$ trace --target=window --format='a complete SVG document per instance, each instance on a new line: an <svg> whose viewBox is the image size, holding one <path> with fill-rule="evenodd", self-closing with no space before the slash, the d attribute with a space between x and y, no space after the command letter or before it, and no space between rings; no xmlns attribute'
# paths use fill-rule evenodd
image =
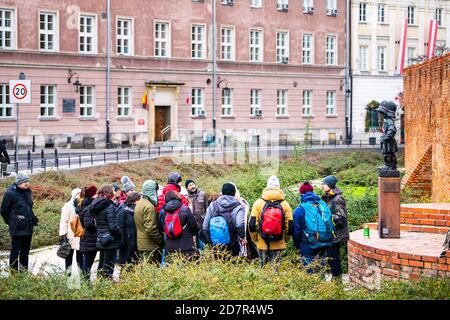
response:
<svg viewBox="0 0 450 320"><path fill-rule="evenodd" d="M288 0L277 0L277 10L283 11L287 11L288 9Z"/></svg>
<svg viewBox="0 0 450 320"><path fill-rule="evenodd" d="M415 23L415 7L413 6L408 6L407 13L407 19L408 25L414 25Z"/></svg>
<svg viewBox="0 0 450 320"><path fill-rule="evenodd" d="M262 6L262 0L251 0L250 3L250 7L255 8L261 8Z"/></svg>
<svg viewBox="0 0 450 320"><path fill-rule="evenodd" d="M0 118L4 119L5 118L12 118L13 116L13 104L10 103L10 98L9 85L7 84L0 84Z"/></svg>
<svg viewBox="0 0 450 320"><path fill-rule="evenodd" d="M414 64L415 54L415 48L413 47L408 47L407 52L407 57L408 57L406 65L409 65L407 66Z"/></svg>
<svg viewBox="0 0 450 320"><path fill-rule="evenodd" d="M192 25L192 40L191 44L192 50L192 58L195 59L204 59L205 57L205 26L201 25Z"/></svg>
<svg viewBox="0 0 450 320"><path fill-rule="evenodd" d="M327 36L326 45L326 64L329 65L336 65L336 36Z"/></svg>
<svg viewBox="0 0 450 320"><path fill-rule="evenodd" d="M287 90L277 90L277 116L283 116L287 114Z"/></svg>
<svg viewBox="0 0 450 320"><path fill-rule="evenodd" d="M361 2L359 5L359 22L367 22L367 3L365 3Z"/></svg>
<svg viewBox="0 0 450 320"><path fill-rule="evenodd" d="M261 110L261 89L251 89L250 96L250 115L252 116L256 116L257 114L256 110Z"/></svg>
<svg viewBox="0 0 450 320"><path fill-rule="evenodd" d="M133 41L132 37L133 33L132 26L132 20L130 19L117 19L117 54L130 55L134 54L133 53L132 43Z"/></svg>
<svg viewBox="0 0 450 320"><path fill-rule="evenodd" d="M39 17L40 21L39 26L40 50L45 51L56 51L56 13L40 13Z"/></svg>
<svg viewBox="0 0 450 320"><path fill-rule="evenodd" d="M97 49L96 44L96 37L95 16L87 16L81 15L80 18L79 41L79 49L81 53L96 53Z"/></svg>
<svg viewBox="0 0 450 320"><path fill-rule="evenodd" d="M80 116L83 117L93 117L94 113L94 87L92 86L81 86L80 89Z"/></svg>
<svg viewBox="0 0 450 320"><path fill-rule="evenodd" d="M378 23L385 23L386 21L385 17L386 13L386 5L384 4L379 4L378 7Z"/></svg>
<svg viewBox="0 0 450 320"><path fill-rule="evenodd" d="M234 0L221 0L221 4L226 5L232 5L234 4Z"/></svg>
<svg viewBox="0 0 450 320"><path fill-rule="evenodd" d="M436 8L435 13L435 19L437 22L438 26L442 26L443 24L443 18L442 20L443 16L442 13L443 9L441 8Z"/></svg>
<svg viewBox="0 0 450 320"><path fill-rule="evenodd" d="M288 32L277 32L276 39L276 62L279 63L286 63L288 62L289 52L289 43Z"/></svg>
<svg viewBox="0 0 450 320"><path fill-rule="evenodd" d="M222 60L234 60L234 29L232 28L222 28L221 31L221 56Z"/></svg>
<svg viewBox="0 0 450 320"><path fill-rule="evenodd" d="M55 115L55 111L56 107L55 102L56 86L52 85L41 85L40 88L40 116L43 117L54 117Z"/></svg>
<svg viewBox="0 0 450 320"><path fill-rule="evenodd" d="M360 46L359 51L359 70L362 71L368 71L368 46Z"/></svg>
<svg viewBox="0 0 450 320"><path fill-rule="evenodd" d="M327 91L327 97L326 114L327 116L336 115L335 110L335 91Z"/></svg>
<svg viewBox="0 0 450 320"><path fill-rule="evenodd" d="M232 116L232 112L233 90L228 88L224 88L223 90L222 88L222 115L225 116Z"/></svg>
<svg viewBox="0 0 450 320"><path fill-rule="evenodd" d="M170 57L170 36L169 23L160 22L156 22L155 25L155 50L155 56L158 57Z"/></svg>
<svg viewBox="0 0 450 320"><path fill-rule="evenodd" d="M263 61L262 40L262 31L253 29L251 30L250 31L250 61L253 62L261 62Z"/></svg>
<svg viewBox="0 0 450 320"><path fill-rule="evenodd" d="M204 109L203 104L203 88L193 88L192 91L192 97L191 95L192 101L192 116L197 116L201 115L201 111L205 110Z"/></svg>
<svg viewBox="0 0 450 320"><path fill-rule="evenodd" d="M336 13L337 15L337 1L335 0L327 0L327 14L329 14Z"/></svg>
<svg viewBox="0 0 450 320"><path fill-rule="evenodd" d="M313 11L314 7L314 0L303 0L303 12L306 12Z"/></svg>
<svg viewBox="0 0 450 320"><path fill-rule="evenodd" d="M13 49L14 47L14 10L0 9L0 48L3 49Z"/></svg>
<svg viewBox="0 0 450 320"><path fill-rule="evenodd" d="M302 115L305 116L310 116L312 115L311 110L311 105L312 91L310 90L304 90L303 93L303 100Z"/></svg>
<svg viewBox="0 0 450 320"><path fill-rule="evenodd" d="M118 112L118 116L130 116L131 112L131 102L130 104L131 99L130 94L131 96L131 88L127 87L118 87L118 109L117 107Z"/></svg>
<svg viewBox="0 0 450 320"><path fill-rule="evenodd" d="M303 34L302 49L302 63L305 64L312 64L313 62L313 35L311 34Z"/></svg>
<svg viewBox="0 0 450 320"><path fill-rule="evenodd" d="M386 71L386 47L378 47L378 62L377 67L378 65L378 71Z"/></svg>

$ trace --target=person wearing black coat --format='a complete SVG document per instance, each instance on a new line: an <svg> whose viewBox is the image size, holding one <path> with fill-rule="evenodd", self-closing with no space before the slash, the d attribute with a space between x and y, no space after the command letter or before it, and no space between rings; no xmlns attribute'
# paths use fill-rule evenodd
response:
<svg viewBox="0 0 450 320"><path fill-rule="evenodd" d="M34 228L38 224L38 220L33 211L32 191L29 187L29 177L25 174L19 173L16 178L15 183L8 188L3 198L0 211L3 219L9 227L9 231L11 238L11 249L9 262L11 269L19 271L19 264L24 270L28 270L29 252L31 248L32 236Z"/></svg>
<svg viewBox="0 0 450 320"><path fill-rule="evenodd" d="M116 253L121 244L121 235L119 227L117 223L116 214L116 205L114 201L115 196L113 186L111 185L104 185L99 191L99 197L93 201L89 209L94 216L96 222L97 232L97 239L96 244L100 252L99 270L100 274L110 278L113 276Z"/></svg>
<svg viewBox="0 0 450 320"><path fill-rule="evenodd" d="M84 229L84 235L80 239L80 251L83 255L82 271L83 275L86 279L90 279L90 271L94 262L97 252L97 248L96 244L97 238L97 233L95 225L95 221L94 216L92 212L90 212L89 208L96 196L97 189L95 186L91 186L85 189L85 196L80 206L76 206L75 212L79 215L80 221Z"/></svg>
<svg viewBox="0 0 450 320"><path fill-rule="evenodd" d="M188 256L191 256L196 253L196 244L193 237L198 234L199 230L194 216L189 207L182 205L182 200L180 195L175 191L168 191L165 196L165 204L160 213L160 220L161 222L160 227L163 232L165 232L164 227L164 223L167 213L172 213L179 209L179 217L183 230L180 236L175 239L168 237L166 233L166 244L165 249L167 253L180 252Z"/></svg>
<svg viewBox="0 0 450 320"><path fill-rule="evenodd" d="M3 139L1 140L0 141L0 177L6 176L10 174L8 173L7 172L7 165L10 164L10 160L6 147L6 141L7 140Z"/></svg>
<svg viewBox="0 0 450 320"><path fill-rule="evenodd" d="M137 233L136 226L134 218L134 213L136 202L140 200L141 197L139 193L133 192L127 196L125 202L118 207L116 216L120 231L122 235L121 247L119 249L119 259L118 261L119 265L123 265L127 263L132 263L138 260L137 253Z"/></svg>

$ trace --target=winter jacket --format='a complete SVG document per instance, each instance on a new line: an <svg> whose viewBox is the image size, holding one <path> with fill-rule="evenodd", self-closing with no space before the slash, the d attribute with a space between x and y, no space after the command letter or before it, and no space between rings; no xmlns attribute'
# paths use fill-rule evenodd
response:
<svg viewBox="0 0 450 320"><path fill-rule="evenodd" d="M10 236L31 236L35 225L37 225L38 221L37 217L33 214L33 208L32 191L29 189L21 189L13 183L7 190L3 197L0 211L3 219L9 227Z"/></svg>
<svg viewBox="0 0 450 320"><path fill-rule="evenodd" d="M261 214L266 202L271 201L280 201L285 216L284 235L283 239L270 242L270 250L281 250L286 248L286 243L293 231L293 226L292 209L285 199L284 193L281 189L273 187L263 189L262 198L257 200L254 204L252 208L249 225L249 229L252 240L259 250L267 250L269 249L265 241L259 233L259 226Z"/></svg>
<svg viewBox="0 0 450 320"><path fill-rule="evenodd" d="M187 197L187 198L192 205L192 213L193 213L199 229L203 228L202 227L208 206L208 197L206 193L197 189L197 191L193 194L189 193Z"/></svg>
<svg viewBox="0 0 450 320"><path fill-rule="evenodd" d="M101 250L105 250L118 249L121 243L121 235L119 227L117 223L116 216L116 206L114 202L110 199L103 197L99 197L93 201L91 205L89 210L94 216L96 222L97 232L97 248ZM99 239L109 233L113 236L114 240L111 244L105 246L100 243Z"/></svg>
<svg viewBox="0 0 450 320"><path fill-rule="evenodd" d="M0 161L1 163L5 163L10 164L10 160L6 147L4 143L0 141Z"/></svg>
<svg viewBox="0 0 450 320"><path fill-rule="evenodd" d="M135 204L127 204L125 203L120 205L117 209L116 219L121 233L121 248L124 254L124 255L119 262L120 264L127 262L129 258L133 256L137 250L137 235L136 226L135 222L134 217Z"/></svg>
<svg viewBox="0 0 450 320"><path fill-rule="evenodd" d="M174 184L170 183L168 185L163 188L162 194L158 196L158 204L156 208L157 215L158 214L159 214L165 203L165 196L168 191L175 191L179 193L180 193L181 189L181 188L178 184ZM192 211L192 206L185 196L181 194L180 195L182 198L182 204L185 206L189 206Z"/></svg>
<svg viewBox="0 0 450 320"><path fill-rule="evenodd" d="M97 251L96 240L97 242L97 233L95 225L95 221L93 213L90 210L90 206L94 199L92 198L85 198L82 202L80 207L76 207L75 211L78 213L81 223L84 229L84 234L82 238L81 236L80 243L80 252L86 253L95 252Z"/></svg>
<svg viewBox="0 0 450 320"><path fill-rule="evenodd" d="M295 247L300 250L300 255L315 255L317 252L317 250L311 248L306 238L305 231L306 226L305 217L305 209L300 205L294 210L293 217L294 223L294 227L293 238ZM301 196L301 203L312 202L321 200L321 198L313 192L307 192Z"/></svg>
<svg viewBox="0 0 450 320"><path fill-rule="evenodd" d="M342 191L338 188L334 188L328 193L323 194L322 198L328 205L332 214L334 229L336 237L333 241L335 243L340 243L345 242L349 240L348 217L348 213L346 207L346 202L342 195Z"/></svg>
<svg viewBox="0 0 450 320"><path fill-rule="evenodd" d="M79 250L80 246L80 237L75 237L72 229L70 223L71 219L76 217L77 215L75 211L74 200L76 200L72 198L66 203L65 203L61 210L61 214L59 230L59 236L66 236L73 250Z"/></svg>
<svg viewBox="0 0 450 320"><path fill-rule="evenodd" d="M141 251L152 252L158 249L163 248L164 244L164 239L163 234L160 230L159 223L159 219L158 215L155 210L155 205L150 200L148 196L144 195L137 203L135 209L134 217L137 230L137 242L138 250Z"/></svg>
<svg viewBox="0 0 450 320"><path fill-rule="evenodd" d="M183 229L182 233L178 238L174 239L170 238L166 235L166 244L165 248L167 252L180 251L184 253L194 253L196 245L194 240L194 236L198 233L199 229L196 222L195 218L190 209L186 206L182 205L182 201L174 197L172 198L166 200L168 200L165 204L160 213L161 228L161 232L164 232L164 221L167 213L172 213L180 208L179 215L181 225Z"/></svg>
<svg viewBox="0 0 450 320"><path fill-rule="evenodd" d="M230 230L230 235L232 242L230 246L234 245L237 242L238 238L243 239L245 238L245 208L235 197L227 195L223 195L209 205L207 211L203 224L203 232L208 242L211 243L209 228L210 230L210 220L214 215L214 211L216 206L221 211L230 210L227 208L233 208L231 211L231 219L234 230Z"/></svg>

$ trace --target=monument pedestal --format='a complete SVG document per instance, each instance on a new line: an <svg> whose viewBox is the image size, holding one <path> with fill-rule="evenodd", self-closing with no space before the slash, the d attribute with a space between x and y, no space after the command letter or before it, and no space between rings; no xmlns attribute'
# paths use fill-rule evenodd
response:
<svg viewBox="0 0 450 320"><path fill-rule="evenodd" d="M378 177L378 184L379 189L378 194L378 229L380 238L400 238L400 187L401 179L398 177Z"/></svg>

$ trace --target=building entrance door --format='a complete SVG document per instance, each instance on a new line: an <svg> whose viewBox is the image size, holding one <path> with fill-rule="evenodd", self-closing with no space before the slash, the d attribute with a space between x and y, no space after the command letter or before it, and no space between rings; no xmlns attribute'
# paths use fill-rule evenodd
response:
<svg viewBox="0 0 450 320"><path fill-rule="evenodd" d="M156 106L155 109L155 141L165 141L169 140L171 135L171 131L169 126L171 125L170 120L171 116L170 111L170 106Z"/></svg>

